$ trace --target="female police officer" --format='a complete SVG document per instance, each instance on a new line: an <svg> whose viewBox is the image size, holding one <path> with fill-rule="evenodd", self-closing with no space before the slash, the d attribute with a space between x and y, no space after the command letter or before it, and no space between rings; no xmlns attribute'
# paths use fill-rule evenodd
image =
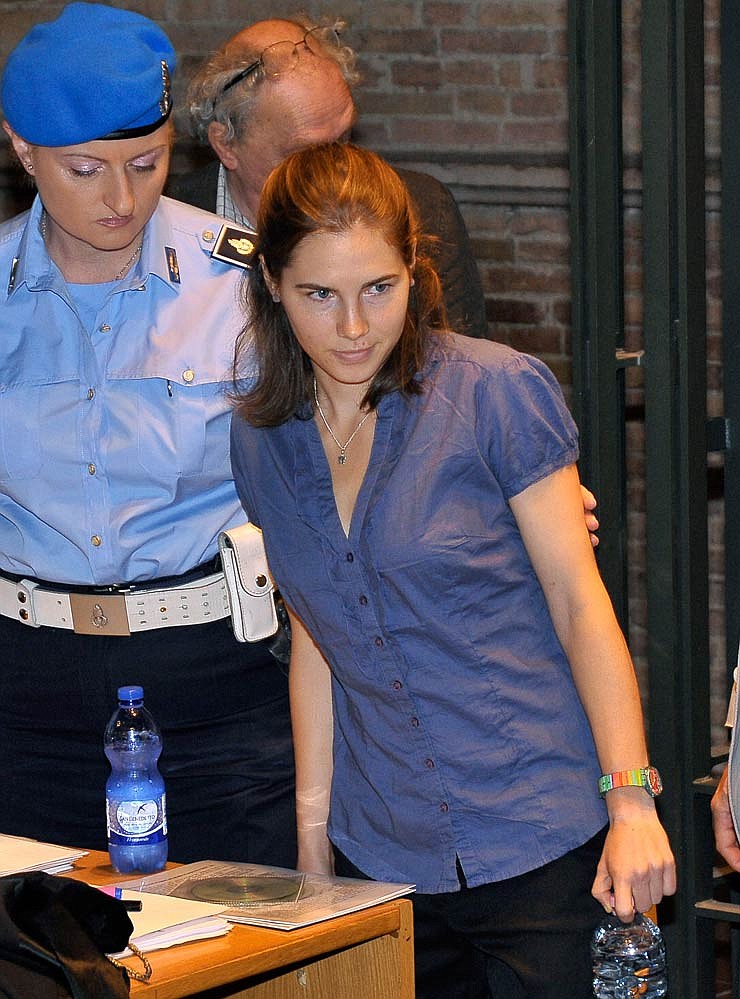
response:
<svg viewBox="0 0 740 999"><path fill-rule="evenodd" d="M175 61L169 40L155 23L137 14L98 4L72 3L53 21L36 25L10 54L2 79L3 124L21 164L38 186L32 209L0 227L0 642L4 651L0 683L0 830L89 847L105 846L103 730L120 683L142 683L148 705L163 727L171 859L233 858L291 866L294 862L293 770L286 682L264 642L238 644L233 635L216 554L218 533L243 519L228 464L229 404L224 392L240 315L236 295L244 270L211 256L221 222L212 216L162 197L172 138L170 80Z"/></svg>

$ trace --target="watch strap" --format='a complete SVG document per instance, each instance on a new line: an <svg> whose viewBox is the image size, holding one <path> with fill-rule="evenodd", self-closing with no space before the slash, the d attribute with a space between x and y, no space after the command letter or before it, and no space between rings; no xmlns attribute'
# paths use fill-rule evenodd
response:
<svg viewBox="0 0 740 999"><path fill-rule="evenodd" d="M650 767L644 767L613 772L600 776L598 783L598 788L601 796L616 788L627 786L637 786L645 788L654 797L662 788L656 788L650 778Z"/></svg>

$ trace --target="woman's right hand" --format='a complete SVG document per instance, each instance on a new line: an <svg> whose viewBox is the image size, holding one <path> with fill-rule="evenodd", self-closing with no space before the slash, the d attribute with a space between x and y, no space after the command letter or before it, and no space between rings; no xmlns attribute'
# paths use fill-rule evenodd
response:
<svg viewBox="0 0 740 999"><path fill-rule="evenodd" d="M291 624L291 656L289 678L291 711L296 767L296 813L298 848L297 870L328 875L333 875L334 863L332 846L327 834L333 766L333 730L331 676L328 665L298 616L288 608Z"/></svg>
<svg viewBox="0 0 740 999"><path fill-rule="evenodd" d="M308 873L315 873L330 876L334 874L334 856L331 842L326 834L326 829L324 825L315 828L298 831L298 855L297 870Z"/></svg>

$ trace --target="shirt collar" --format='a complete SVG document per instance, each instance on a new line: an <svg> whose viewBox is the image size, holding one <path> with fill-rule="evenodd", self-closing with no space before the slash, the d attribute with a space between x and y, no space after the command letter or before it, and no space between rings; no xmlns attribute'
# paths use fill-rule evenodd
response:
<svg viewBox="0 0 740 999"><path fill-rule="evenodd" d="M23 283L30 289L63 288L65 284L63 277L49 256L40 227L43 205L37 194L29 212L24 231L19 244L17 253L18 261L14 268L12 284L9 295ZM177 290L178 285L171 280L165 247L171 247L176 250L175 232L169 220L164 201L160 199L159 205L144 230L142 252L132 269L120 283L121 289L144 284L149 274L159 277L165 285Z"/></svg>
<svg viewBox="0 0 740 999"><path fill-rule="evenodd" d="M144 229L142 251L140 257L122 285L127 287L137 283L143 284L149 275L155 276L175 291L179 285L171 280L166 248L177 250L174 230L169 221L165 199L160 198L157 208Z"/></svg>
<svg viewBox="0 0 740 999"><path fill-rule="evenodd" d="M7 287L9 295L23 283L30 288L49 286L63 279L49 256L40 227L43 205L37 194L29 211L24 229L17 251L17 264L12 264L12 288L10 288L11 275L7 275L8 283Z"/></svg>
<svg viewBox="0 0 740 999"><path fill-rule="evenodd" d="M232 197L228 184L228 174L222 163L220 164L218 173L217 190L216 213L220 216L247 228L254 229L253 225L248 218L236 205Z"/></svg>

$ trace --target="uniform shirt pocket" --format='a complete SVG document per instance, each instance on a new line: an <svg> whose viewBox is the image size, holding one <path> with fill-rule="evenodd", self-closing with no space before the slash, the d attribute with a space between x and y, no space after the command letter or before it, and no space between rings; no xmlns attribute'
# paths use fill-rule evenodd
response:
<svg viewBox="0 0 740 999"><path fill-rule="evenodd" d="M186 384L173 380L150 377L139 382L137 397L138 413L138 461L145 470L158 478L187 478L206 474L230 477L229 442L230 407L222 383Z"/></svg>
<svg viewBox="0 0 740 999"><path fill-rule="evenodd" d="M0 479L7 480L27 478L37 475L42 463L41 438L40 399L41 388L37 386L25 386L0 389Z"/></svg>

